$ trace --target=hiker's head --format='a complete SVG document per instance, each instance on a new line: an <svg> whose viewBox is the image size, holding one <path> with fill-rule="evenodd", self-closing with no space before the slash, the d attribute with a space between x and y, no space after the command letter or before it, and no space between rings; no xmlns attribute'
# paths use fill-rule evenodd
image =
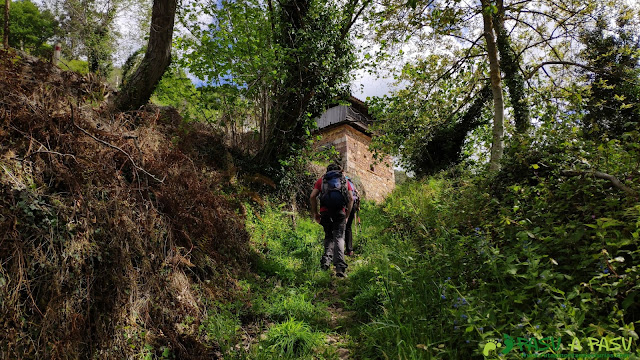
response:
<svg viewBox="0 0 640 360"><path fill-rule="evenodd" d="M327 171L342 171L342 167L338 164L337 163L333 163L329 165L328 164Z"/></svg>

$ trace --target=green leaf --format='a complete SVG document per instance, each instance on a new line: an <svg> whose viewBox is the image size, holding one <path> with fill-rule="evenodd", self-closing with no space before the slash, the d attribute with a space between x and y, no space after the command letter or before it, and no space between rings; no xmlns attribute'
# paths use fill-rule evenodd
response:
<svg viewBox="0 0 640 360"><path fill-rule="evenodd" d="M168 358L170 356L171 352L169 348L167 348L169 347L165 348L162 354L162 357L164 357Z"/></svg>

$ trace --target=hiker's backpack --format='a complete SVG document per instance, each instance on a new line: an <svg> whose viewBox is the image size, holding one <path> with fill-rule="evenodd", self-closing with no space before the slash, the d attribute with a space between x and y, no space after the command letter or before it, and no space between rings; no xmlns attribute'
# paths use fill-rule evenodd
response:
<svg viewBox="0 0 640 360"><path fill-rule="evenodd" d="M347 193L348 189L347 180L341 172L337 170L333 170L327 172L322 179L322 184L320 196L320 203L322 207L326 207L331 212L337 212L342 210L348 203L348 197Z"/></svg>
<svg viewBox="0 0 640 360"><path fill-rule="evenodd" d="M352 211L355 212L360 210L360 198L359 193L353 182L349 179L349 182L351 186L352 190L352 195L354 202L353 201Z"/></svg>

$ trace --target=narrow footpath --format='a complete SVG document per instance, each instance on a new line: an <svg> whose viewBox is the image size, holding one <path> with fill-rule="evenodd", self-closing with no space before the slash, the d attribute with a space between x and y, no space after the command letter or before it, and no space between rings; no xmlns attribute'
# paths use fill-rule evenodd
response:
<svg viewBox="0 0 640 360"><path fill-rule="evenodd" d="M268 209L265 213L249 216L249 229L252 234L252 246L259 257L256 262L256 276L247 283L251 306L250 312L255 321L242 326L244 334L238 347L250 352L261 359L280 358L339 359L352 359L357 347L356 341L359 322L358 313L354 311L353 300L356 291L350 273L365 261L363 256L346 257L349 265L347 278L337 278L333 268L327 271L320 270L319 262L322 252L323 229L310 219L298 219L295 228L288 217L273 209ZM356 237L355 246L359 245Z"/></svg>

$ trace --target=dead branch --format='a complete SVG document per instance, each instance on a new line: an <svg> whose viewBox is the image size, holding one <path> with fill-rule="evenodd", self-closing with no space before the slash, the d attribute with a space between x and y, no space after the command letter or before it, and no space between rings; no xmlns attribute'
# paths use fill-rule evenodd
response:
<svg viewBox="0 0 640 360"><path fill-rule="evenodd" d="M35 154L40 153L47 153L62 156L67 156L72 158L76 161L76 157L74 155L70 154L65 154L54 151L46 150L37 150L39 151L35 151L25 157L23 160L25 160Z"/></svg>
<svg viewBox="0 0 640 360"><path fill-rule="evenodd" d="M86 135L90 137L96 141L106 146L114 149L119 151L125 155L136 169L142 172L156 181L160 183L164 183L164 178L160 179L138 166L130 155L130 154L125 151L119 147L109 143L96 137L88 132L84 129L75 123L73 105L70 104L71 110L71 119L74 126Z"/></svg>
<svg viewBox="0 0 640 360"><path fill-rule="evenodd" d="M618 189L623 191L629 195L636 197L639 195L634 190L625 185L618 179L614 176L609 174L597 171L592 171L570 170L562 170L561 173L564 176L590 176L596 178L610 181L612 185Z"/></svg>

